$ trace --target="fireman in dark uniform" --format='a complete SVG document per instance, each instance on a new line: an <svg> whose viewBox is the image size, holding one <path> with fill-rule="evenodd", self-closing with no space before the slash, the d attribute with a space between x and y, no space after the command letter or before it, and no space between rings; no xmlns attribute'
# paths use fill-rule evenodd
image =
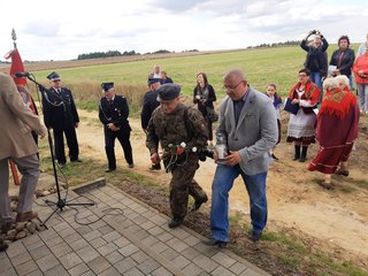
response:
<svg viewBox="0 0 368 276"><path fill-rule="evenodd" d="M75 128L77 128L79 123L79 118L78 114L71 91L67 88L61 86L61 78L56 72L52 72L47 77L50 81L51 86L48 90L43 88L42 95L43 110L44 118L44 122L47 128L52 128L53 130L55 147L55 155L58 162L61 166L65 166L66 160L64 146L64 133L66 138L69 151L70 162L81 162L79 159L79 150L76 132Z"/></svg>
<svg viewBox="0 0 368 276"><path fill-rule="evenodd" d="M134 167L130 137L131 128L128 121L129 109L126 99L122 96L115 94L114 82L105 82L101 84L105 96L101 98L99 108L99 120L104 124L105 147L108 160L108 167L106 172L111 172L116 170L116 161L114 147L116 138L118 139L123 149L125 159L127 162L130 169Z"/></svg>

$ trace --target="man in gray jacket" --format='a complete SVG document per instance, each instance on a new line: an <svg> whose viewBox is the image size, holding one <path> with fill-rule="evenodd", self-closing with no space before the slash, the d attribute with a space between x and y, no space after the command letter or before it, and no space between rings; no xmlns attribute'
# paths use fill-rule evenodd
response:
<svg viewBox="0 0 368 276"><path fill-rule="evenodd" d="M259 239L267 221L266 179L270 158L270 151L276 143L278 134L276 114L272 103L268 97L252 88L248 86L244 73L240 70L232 70L224 76L224 86L228 96L222 102L220 108L220 115L219 126L217 132L226 137L228 149L228 154L225 159L225 162L217 165L212 188L211 226L212 238L209 242L210 245L222 247L226 246L228 239L228 194L233 185L234 180L240 175L242 176L250 198L250 209L251 221L253 228L251 239L256 242Z"/></svg>

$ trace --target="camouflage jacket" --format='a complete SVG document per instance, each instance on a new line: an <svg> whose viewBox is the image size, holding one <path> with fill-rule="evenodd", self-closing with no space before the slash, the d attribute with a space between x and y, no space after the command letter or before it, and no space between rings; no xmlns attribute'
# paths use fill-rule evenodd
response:
<svg viewBox="0 0 368 276"><path fill-rule="evenodd" d="M148 131L147 136L146 145L151 154L158 152L158 148L157 147L159 141L164 152L169 152L169 144L178 145L183 142L187 143L185 148L191 150L193 147L202 148L207 145L208 129L205 121L201 113L196 109L188 107L180 103L174 111L169 114L165 114L159 106L153 113L148 125L147 130ZM188 123L184 123L186 119Z"/></svg>

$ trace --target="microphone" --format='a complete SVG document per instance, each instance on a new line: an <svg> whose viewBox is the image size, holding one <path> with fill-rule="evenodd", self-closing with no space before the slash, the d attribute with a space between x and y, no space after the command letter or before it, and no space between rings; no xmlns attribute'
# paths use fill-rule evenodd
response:
<svg viewBox="0 0 368 276"><path fill-rule="evenodd" d="M29 77L31 74L28 72L16 72L15 75L15 77L19 78L24 77Z"/></svg>

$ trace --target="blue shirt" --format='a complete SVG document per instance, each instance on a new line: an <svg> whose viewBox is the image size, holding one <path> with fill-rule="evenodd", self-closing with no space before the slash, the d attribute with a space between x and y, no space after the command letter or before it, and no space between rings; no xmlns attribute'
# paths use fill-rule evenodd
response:
<svg viewBox="0 0 368 276"><path fill-rule="evenodd" d="M239 100L235 101L234 99L233 102L234 110L234 114L236 125L237 125L241 112L246 102L247 97L248 93L248 90L243 97Z"/></svg>

